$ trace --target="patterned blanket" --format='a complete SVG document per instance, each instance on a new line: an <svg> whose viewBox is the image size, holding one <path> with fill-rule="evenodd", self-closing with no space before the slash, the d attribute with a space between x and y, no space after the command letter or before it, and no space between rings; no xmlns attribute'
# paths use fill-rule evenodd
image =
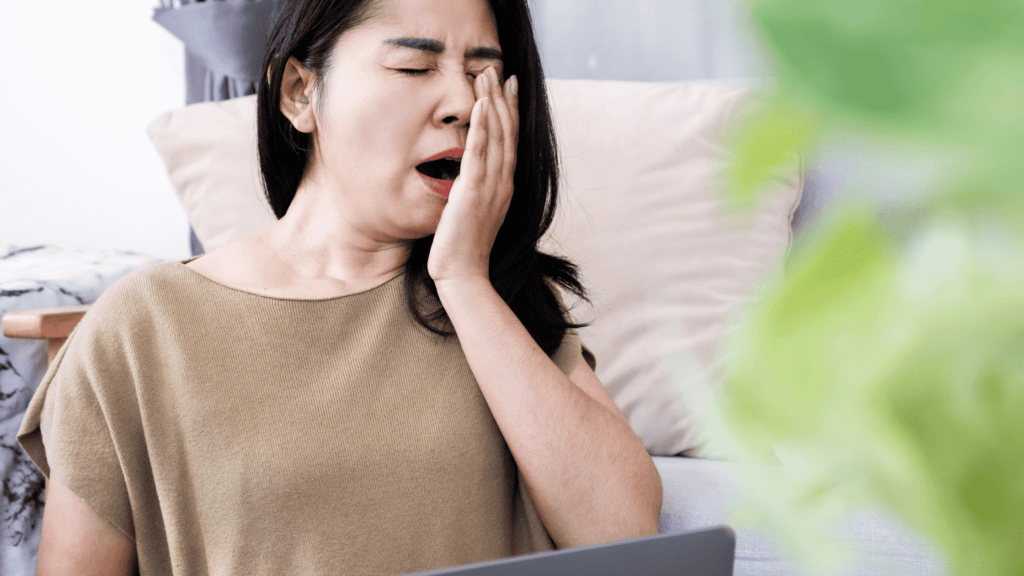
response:
<svg viewBox="0 0 1024 576"><path fill-rule="evenodd" d="M17 443L16 436L28 404L45 373L47 361L47 346L44 340L7 338L0 333L0 470L4 476L0 496L0 574L7 576L31 576L35 573L44 502L44 478ZM105 289L130 272L165 261L155 256L133 252L92 249L68 249L55 246L24 246L0 245L0 314L17 310L88 304L94 302Z"/></svg>

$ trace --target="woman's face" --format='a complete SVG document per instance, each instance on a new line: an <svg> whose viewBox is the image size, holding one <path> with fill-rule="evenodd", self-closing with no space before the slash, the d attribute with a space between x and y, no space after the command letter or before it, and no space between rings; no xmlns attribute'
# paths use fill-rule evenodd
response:
<svg viewBox="0 0 1024 576"><path fill-rule="evenodd" d="M326 99L322 104L323 116L315 116L314 139L316 152L307 178L331 209L343 210L345 219L366 225L389 236L412 239L435 233L439 216L447 200L429 186L415 167L436 154L455 148L465 148L471 111L476 100L473 79L491 65L504 80L496 23L486 0L394 0L387 3L382 16L341 35L335 47L325 83ZM312 116L315 95L308 84L301 89L310 102L300 113Z"/></svg>

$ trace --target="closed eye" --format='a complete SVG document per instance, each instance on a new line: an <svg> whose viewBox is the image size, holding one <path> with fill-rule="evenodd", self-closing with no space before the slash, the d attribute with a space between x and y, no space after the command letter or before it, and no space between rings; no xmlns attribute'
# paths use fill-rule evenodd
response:
<svg viewBox="0 0 1024 576"><path fill-rule="evenodd" d="M400 72L414 76L418 76L425 75L433 69L398 69ZM478 74L466 73L470 76L475 79Z"/></svg>

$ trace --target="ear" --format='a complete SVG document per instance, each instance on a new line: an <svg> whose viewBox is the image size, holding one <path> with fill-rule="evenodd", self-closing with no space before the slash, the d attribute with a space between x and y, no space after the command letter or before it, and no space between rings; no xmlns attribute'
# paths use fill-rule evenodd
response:
<svg viewBox="0 0 1024 576"><path fill-rule="evenodd" d="M313 74L300 64L294 57L290 57L286 63L282 78L280 107L282 112L291 122L296 129L302 132L311 133L315 126L315 119L313 115ZM303 97L308 102L302 102Z"/></svg>

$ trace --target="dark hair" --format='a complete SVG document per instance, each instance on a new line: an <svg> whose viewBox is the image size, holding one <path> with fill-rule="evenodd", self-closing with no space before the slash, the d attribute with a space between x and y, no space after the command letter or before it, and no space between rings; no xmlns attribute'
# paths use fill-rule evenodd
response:
<svg viewBox="0 0 1024 576"><path fill-rule="evenodd" d="M557 206L559 166L557 146L551 121L543 72L526 0L488 0L496 21L506 77L516 74L519 83L520 125L513 199L491 250L489 275L494 288L549 357L560 346L566 331L590 325L570 323L563 315L549 278L588 302L586 291L578 279L578 267L570 260L539 252L537 243L550 226ZM257 103L257 126L260 167L268 201L278 219L284 217L311 160L312 135L297 131L279 109L284 66L292 56L314 74L317 107L321 103L333 46L341 34L380 15L385 3L381 0L283 0L277 12L264 59ZM433 239L432 235L414 241L405 269L405 285L408 303L418 323L439 336L450 337L456 335L427 270L427 261ZM438 303L434 312L424 313L419 295L423 289Z"/></svg>

